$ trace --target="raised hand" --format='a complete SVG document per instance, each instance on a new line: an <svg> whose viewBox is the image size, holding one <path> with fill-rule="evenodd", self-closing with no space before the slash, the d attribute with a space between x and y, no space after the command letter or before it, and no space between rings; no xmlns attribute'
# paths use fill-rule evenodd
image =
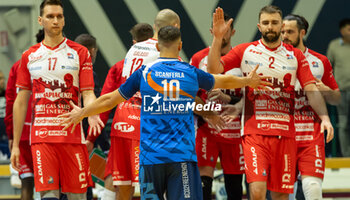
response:
<svg viewBox="0 0 350 200"><path fill-rule="evenodd" d="M231 24L233 21L232 17L229 21L225 22L224 17L224 13L222 8L218 7L213 14L213 25L212 32L214 36L214 37L219 38L223 38L224 36L230 28Z"/></svg>

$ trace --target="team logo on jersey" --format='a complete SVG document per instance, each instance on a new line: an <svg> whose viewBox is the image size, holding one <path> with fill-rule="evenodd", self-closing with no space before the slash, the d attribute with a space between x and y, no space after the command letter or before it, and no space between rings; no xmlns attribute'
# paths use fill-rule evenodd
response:
<svg viewBox="0 0 350 200"><path fill-rule="evenodd" d="M53 184L54 182L54 180L52 176L49 176L48 184Z"/></svg>
<svg viewBox="0 0 350 200"><path fill-rule="evenodd" d="M291 59L295 58L291 55L287 54L286 57L287 55L287 59Z"/></svg>
<svg viewBox="0 0 350 200"><path fill-rule="evenodd" d="M319 67L318 62L313 61L312 64L312 65L314 68L318 68Z"/></svg>
<svg viewBox="0 0 350 200"><path fill-rule="evenodd" d="M67 53L68 59L74 59L74 55L71 53Z"/></svg>

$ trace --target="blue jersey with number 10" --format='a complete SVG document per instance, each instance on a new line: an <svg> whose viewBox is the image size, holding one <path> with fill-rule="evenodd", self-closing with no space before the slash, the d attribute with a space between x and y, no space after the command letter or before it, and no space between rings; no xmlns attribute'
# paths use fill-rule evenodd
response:
<svg viewBox="0 0 350 200"><path fill-rule="evenodd" d="M194 99L199 88L207 90L211 90L214 85L214 77L210 74L196 68L184 62L180 62L178 59L161 58L145 66L133 73L130 77L119 89L120 94L126 99L131 98L136 91L141 91L142 100L140 132L140 165L147 165L189 161L197 161L195 149L195 136L193 116L193 111L195 106Z"/></svg>

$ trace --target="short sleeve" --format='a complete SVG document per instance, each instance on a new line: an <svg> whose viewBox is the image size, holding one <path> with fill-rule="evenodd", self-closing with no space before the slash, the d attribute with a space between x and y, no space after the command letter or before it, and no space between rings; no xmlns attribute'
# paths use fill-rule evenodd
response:
<svg viewBox="0 0 350 200"><path fill-rule="evenodd" d="M335 79L333 74L333 70L331 64L327 58L325 56L322 60L324 67L324 73L322 77L322 82L333 90L339 89Z"/></svg>
<svg viewBox="0 0 350 200"><path fill-rule="evenodd" d="M16 86L22 89L31 90L31 78L30 73L27 66L28 62L28 57L27 53L24 53L20 61L19 67L17 71L17 75Z"/></svg>
<svg viewBox="0 0 350 200"><path fill-rule="evenodd" d="M94 84L93 71L93 67L90 54L86 48L82 48L79 52L80 74L79 72L79 83L80 91L89 90L94 90Z"/></svg>
<svg viewBox="0 0 350 200"><path fill-rule="evenodd" d="M201 88L205 90L210 91L214 86L215 80L213 75L196 68L194 68L195 72L197 75L199 88Z"/></svg>
<svg viewBox="0 0 350 200"><path fill-rule="evenodd" d="M119 92L123 98L127 100L127 99L131 98L134 94L140 90L140 86L142 75L143 70L144 68L142 67L133 73L126 81L126 82L119 87Z"/></svg>
<svg viewBox="0 0 350 200"><path fill-rule="evenodd" d="M315 83L315 78L314 78L310 69L309 64L306 58L303 54L299 49L293 48L295 55L297 59L298 64L297 71L297 77L303 89L306 85L310 84Z"/></svg>
<svg viewBox="0 0 350 200"><path fill-rule="evenodd" d="M240 68L243 55L245 50L250 44L251 43L245 43L236 46L232 49L231 49L229 53L224 56L221 57L221 64L222 64L224 68L224 72L226 72L234 68Z"/></svg>

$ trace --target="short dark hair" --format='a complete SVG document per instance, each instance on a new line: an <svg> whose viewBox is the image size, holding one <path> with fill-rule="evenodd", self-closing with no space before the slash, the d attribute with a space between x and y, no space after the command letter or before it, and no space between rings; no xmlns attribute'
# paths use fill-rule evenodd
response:
<svg viewBox="0 0 350 200"><path fill-rule="evenodd" d="M339 29L341 29L347 25L350 25L350 18L346 18L342 19L339 23Z"/></svg>
<svg viewBox="0 0 350 200"><path fill-rule="evenodd" d="M146 23L139 23L132 27L132 29L130 31L131 34L134 41L135 40L137 42L141 42L153 37L154 31L153 33L153 29L151 25Z"/></svg>
<svg viewBox="0 0 350 200"><path fill-rule="evenodd" d="M261 14L266 13L271 14L276 13L280 14L281 18L283 17L282 11L279 7L272 5L268 5L264 7L260 10L259 15L259 22L260 20Z"/></svg>
<svg viewBox="0 0 350 200"><path fill-rule="evenodd" d="M40 5L40 16L44 15L43 14L44 7L47 5L57 5L62 7L63 10L63 5L61 1L62 0L44 0Z"/></svg>
<svg viewBox="0 0 350 200"><path fill-rule="evenodd" d="M181 34L180 29L177 28L172 26L166 26L162 28L161 28L158 33L158 42L161 44L170 44L181 38Z"/></svg>
<svg viewBox="0 0 350 200"><path fill-rule="evenodd" d="M297 22L297 26L299 31L303 29L305 30L305 34L307 33L309 25L308 21L302 16L293 14L290 14L285 17L284 18L283 20L291 21L295 20Z"/></svg>
<svg viewBox="0 0 350 200"><path fill-rule="evenodd" d="M74 41L84 46L88 49L95 48L97 47L96 38L93 36L89 34L88 34L84 33L86 34L81 34L76 37Z"/></svg>

